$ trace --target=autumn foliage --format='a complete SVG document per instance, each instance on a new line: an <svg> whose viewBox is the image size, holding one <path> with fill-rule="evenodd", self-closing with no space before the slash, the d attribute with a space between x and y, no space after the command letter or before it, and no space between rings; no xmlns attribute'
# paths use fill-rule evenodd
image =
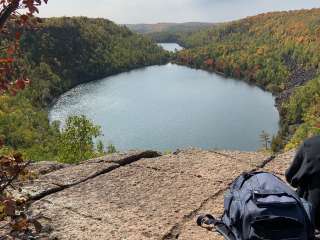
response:
<svg viewBox="0 0 320 240"><path fill-rule="evenodd" d="M28 239L36 234L41 231L42 227L38 220L30 215L26 214L27 207L26 203L26 199L14 197L12 192L13 190L17 191L17 188L14 186L16 182L23 180L29 177L29 173L25 168L30 164L24 162L20 154L16 154L11 157L0 157L0 222L2 223L0 226L0 233L4 239Z"/></svg>
<svg viewBox="0 0 320 240"><path fill-rule="evenodd" d="M15 95L17 91L24 89L30 81L23 70L23 66L18 60L20 53L19 48L21 35L24 28L33 26L35 21L34 14L38 12L38 8L42 3L47 3L47 0L0 0L0 24L1 38L0 61L0 94L7 92ZM41 224L35 219L30 216L26 213L27 208L26 199L17 198L14 194L12 190L16 190L15 183L21 180L28 175L26 168L29 163L24 162L21 154L15 154L12 156L0 156L0 233L1 239L29 239L34 238L35 234L41 231ZM0 148L4 145L4 141L0 137Z"/></svg>
<svg viewBox="0 0 320 240"><path fill-rule="evenodd" d="M30 81L23 70L22 64L17 60L21 54L19 50L21 34L25 28L33 27L37 20L33 15L38 12L38 7L43 3L47 3L48 0L0 0L0 20L1 42L2 42L0 52L0 94L6 91L10 92L14 95L20 90L25 88L25 87Z"/></svg>
<svg viewBox="0 0 320 240"><path fill-rule="evenodd" d="M281 128L275 145L279 150L286 145L287 149L295 148L306 138L320 133L319 127L320 117L319 112L312 109L320 103L320 87L319 83L320 77L320 9L277 12L263 14L228 23L214 25L210 28L189 34L181 34L178 40L187 48L177 53L175 61L180 64L222 73L227 76L245 80L272 92L278 96L277 103L279 107L281 116Z"/></svg>

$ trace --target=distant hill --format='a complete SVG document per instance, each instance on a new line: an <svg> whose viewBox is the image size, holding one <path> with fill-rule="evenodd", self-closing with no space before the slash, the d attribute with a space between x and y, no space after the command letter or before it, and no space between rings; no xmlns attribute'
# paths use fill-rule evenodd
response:
<svg viewBox="0 0 320 240"><path fill-rule="evenodd" d="M159 32L192 32L206 28L211 26L215 24L211 23L195 22L188 22L186 23L166 23L146 24L126 24L126 25L130 30L138 33L147 34Z"/></svg>
<svg viewBox="0 0 320 240"><path fill-rule="evenodd" d="M211 23L195 22L189 22L185 23L168 23L146 24L128 24L126 25L131 31L145 35L149 37L155 41L160 43L167 42L175 42L180 44L180 45L184 46L182 39L186 38L188 35L220 25L220 24Z"/></svg>

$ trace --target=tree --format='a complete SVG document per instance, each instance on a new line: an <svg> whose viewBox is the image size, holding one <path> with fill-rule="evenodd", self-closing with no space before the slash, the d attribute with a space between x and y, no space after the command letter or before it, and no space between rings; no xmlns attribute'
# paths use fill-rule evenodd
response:
<svg viewBox="0 0 320 240"><path fill-rule="evenodd" d="M2 223L1 230L1 239L34 239L38 233L42 231L42 227L36 218L31 216L29 212L27 212L27 204L26 199L22 198L14 198L12 192L11 194L11 189L15 189L13 185L16 181L20 180L24 180L29 177L30 173L27 169L29 162L25 163L22 158L21 154L14 154L12 157L0 156L0 222ZM29 229L32 224L37 232L35 232Z"/></svg>
<svg viewBox="0 0 320 240"><path fill-rule="evenodd" d="M271 143L271 150L275 153L279 152L282 148L283 150L283 140L282 140L280 135L276 135L278 136L273 136Z"/></svg>
<svg viewBox="0 0 320 240"><path fill-rule="evenodd" d="M32 80L25 90L18 91L16 97L9 94L0 95L0 136L6 149L16 150L22 153L25 159L30 159L34 161L51 160L58 161L56 148L58 140L55 136L59 133L50 127L47 108L56 99L65 92L78 84L111 75L120 71L159 63L167 55L150 40L129 32L127 28L118 26L110 21L102 19L91 19L83 17L46 18L42 23L36 26L36 31L28 30L22 35L20 51L23 52L27 75ZM3 155L10 152L2 151ZM6 99L2 101L2 97Z"/></svg>
<svg viewBox="0 0 320 240"><path fill-rule="evenodd" d="M105 154L104 145L102 141L100 139L97 143L97 150L99 154L100 155L104 155Z"/></svg>
<svg viewBox="0 0 320 240"><path fill-rule="evenodd" d="M1 34L0 65L0 94L8 90L15 94L17 90L24 89L25 85L30 82L23 72L19 70L20 65L16 61L15 57L18 53L21 32L17 30L30 23L34 13L38 11L37 7L43 2L47 3L47 0L0 0L0 30ZM29 164L24 162L21 154L15 154L12 156L0 156L0 221L7 223L1 226L1 239L31 239L35 238L33 231L29 229L30 223L34 225L36 232L40 232L42 228L41 224L26 213L27 205L25 200L17 199L11 194L10 188L14 188L13 184L17 180L22 178L27 175L26 168ZM2 138L0 140L0 149L5 144ZM22 14L17 11L23 9L27 11ZM9 21L11 25L10 28L6 28ZM10 30L14 31L13 35ZM12 40L12 35L14 36Z"/></svg>
<svg viewBox="0 0 320 240"><path fill-rule="evenodd" d="M0 29L3 29L10 18L19 18L21 22L19 23L23 24L27 22L28 18L39 12L37 7L41 5L42 3L43 2L47 4L48 0L1 0L0 3ZM17 11L22 9L26 10L26 13L22 14Z"/></svg>
<svg viewBox="0 0 320 240"><path fill-rule="evenodd" d="M113 144L109 144L108 147L108 151L107 152L108 154L112 154L117 152L116 148Z"/></svg>
<svg viewBox="0 0 320 240"><path fill-rule="evenodd" d="M0 50L0 94L5 91L9 91L14 94L19 90L24 88L30 81L23 70L23 66L17 61L17 57L19 54L20 39L23 28L34 25L36 21L33 14L38 13L38 7L43 3L47 3L49 0L0 0L0 23L1 41L5 41L5 47L2 42L2 47ZM24 10L22 14L20 10Z"/></svg>
<svg viewBox="0 0 320 240"><path fill-rule="evenodd" d="M269 148L270 142L271 144L270 137L270 136L267 132L263 131L262 132L260 135L260 141L262 142L263 146L265 149L266 150L270 149Z"/></svg>
<svg viewBox="0 0 320 240"><path fill-rule="evenodd" d="M95 125L88 119L83 115L81 116L72 116L67 119L66 124L64 128L61 133L58 150L58 157L61 162L70 163L74 163L82 161L96 156L95 148L94 143L94 139L101 136L101 127Z"/></svg>

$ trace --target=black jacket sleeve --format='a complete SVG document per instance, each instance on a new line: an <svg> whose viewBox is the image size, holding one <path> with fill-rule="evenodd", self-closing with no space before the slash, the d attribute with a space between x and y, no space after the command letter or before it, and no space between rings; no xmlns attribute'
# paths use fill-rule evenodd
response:
<svg viewBox="0 0 320 240"><path fill-rule="evenodd" d="M304 158L304 146L302 145L299 149L295 156L295 157L291 165L285 174L287 182L291 184L292 186L296 188L299 184L298 179L295 178L296 173L298 172L302 165Z"/></svg>

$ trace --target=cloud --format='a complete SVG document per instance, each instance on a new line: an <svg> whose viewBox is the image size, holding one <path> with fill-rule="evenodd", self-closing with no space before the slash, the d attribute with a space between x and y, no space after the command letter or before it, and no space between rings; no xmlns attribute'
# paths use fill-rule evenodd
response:
<svg viewBox="0 0 320 240"><path fill-rule="evenodd" d="M49 0L48 5L41 8L41 16L47 17L56 16L78 16L101 17L108 18L118 23L144 23L167 22L205 21L208 22L219 22L237 19L264 12L286 10L306 8L320 7L320 1L318 0L227 0L89 0Z"/></svg>

